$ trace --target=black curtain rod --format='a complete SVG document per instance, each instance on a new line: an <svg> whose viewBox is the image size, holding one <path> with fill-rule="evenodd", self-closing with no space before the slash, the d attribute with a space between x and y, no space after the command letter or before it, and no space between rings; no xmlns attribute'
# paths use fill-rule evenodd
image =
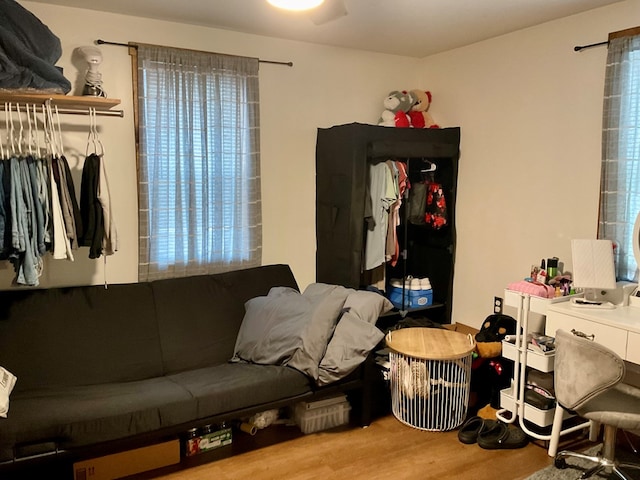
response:
<svg viewBox="0 0 640 480"><path fill-rule="evenodd" d="M120 46L137 48L139 46L135 44L129 44L114 42L105 41L101 39L97 39L94 43L101 45L103 44L110 45ZM293 67L293 62L284 62L258 59L259 63L263 63L281 65Z"/></svg>
<svg viewBox="0 0 640 480"><path fill-rule="evenodd" d="M597 43L581 46L576 46L574 47L574 51L578 52L584 49L586 49L604 45L608 45L609 42L608 41L604 41L602 42Z"/></svg>

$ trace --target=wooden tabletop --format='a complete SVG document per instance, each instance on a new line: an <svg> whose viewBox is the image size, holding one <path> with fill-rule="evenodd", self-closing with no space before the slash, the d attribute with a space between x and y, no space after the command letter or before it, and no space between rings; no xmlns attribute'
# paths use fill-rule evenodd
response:
<svg viewBox="0 0 640 480"><path fill-rule="evenodd" d="M386 341L388 347L394 351L409 356L422 359L439 360L450 360L462 358L470 354L475 348L475 341L472 336L442 328L432 328L412 327L391 331L387 334Z"/></svg>

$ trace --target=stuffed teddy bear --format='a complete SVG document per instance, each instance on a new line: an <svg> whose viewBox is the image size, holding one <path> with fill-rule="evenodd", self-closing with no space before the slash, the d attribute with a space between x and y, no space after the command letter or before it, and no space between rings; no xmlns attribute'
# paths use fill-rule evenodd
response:
<svg viewBox="0 0 640 480"><path fill-rule="evenodd" d="M425 91L416 89L409 91L416 99L408 114L410 118L411 126L415 128L440 128L435 122L432 117L428 112L432 99L432 95L430 91Z"/></svg>
<svg viewBox="0 0 640 480"><path fill-rule="evenodd" d="M378 125L385 126L399 127L406 128L410 127L410 120L408 114L415 102L415 98L410 92L404 91L393 91L384 99L383 104L386 110L383 111L378 121Z"/></svg>
<svg viewBox="0 0 640 480"><path fill-rule="evenodd" d="M508 335L516 334L517 323L515 319L507 315L497 313L488 316L484 321L480 330L475 336L477 356L472 363L471 384L471 394L473 407L480 409L486 405L494 409L500 408L500 391L509 386L513 372L513 362L502 359L502 341Z"/></svg>
<svg viewBox="0 0 640 480"><path fill-rule="evenodd" d="M480 330L475 336L477 352L481 358L490 358L499 357L502 352L502 341L508 335L514 335L516 332L517 321L510 316L502 314L492 314L486 318Z"/></svg>

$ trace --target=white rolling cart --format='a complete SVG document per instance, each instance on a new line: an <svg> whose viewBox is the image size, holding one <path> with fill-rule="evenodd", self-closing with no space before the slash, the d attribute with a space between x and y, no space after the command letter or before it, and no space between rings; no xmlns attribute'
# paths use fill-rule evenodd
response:
<svg viewBox="0 0 640 480"><path fill-rule="evenodd" d="M503 341L502 357L514 360L514 375L512 386L502 391L500 395L501 408L496 414L497 419L506 423L514 423L518 419L519 425L526 434L533 438L549 442L548 455L553 457L556 453L560 436L589 427L589 421L574 426L563 428L553 434L543 434L533 431L525 425L525 420L542 427L561 425L563 419L569 418L568 413L561 408L541 410L525 402L526 377L527 367L543 372L553 372L555 354L544 354L532 351L527 348L527 333L529 333L529 316L531 312L546 316L547 308L555 303L566 302L570 297L560 297L548 299L510 290L505 290L505 305L517 308L516 323L516 332L523 332L522 336L517 334L515 343ZM554 416L560 417L554 422Z"/></svg>

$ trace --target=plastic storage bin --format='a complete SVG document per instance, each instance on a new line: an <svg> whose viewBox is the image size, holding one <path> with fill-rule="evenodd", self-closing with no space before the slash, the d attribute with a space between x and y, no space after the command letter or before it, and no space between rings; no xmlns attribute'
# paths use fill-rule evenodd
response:
<svg viewBox="0 0 640 480"><path fill-rule="evenodd" d="M303 433L307 434L329 429L335 427L349 423L349 414L351 407L346 397L338 397L339 401L335 403L321 401L317 402L320 406L315 405L312 403L301 402L297 404L294 410L294 420Z"/></svg>
<svg viewBox="0 0 640 480"><path fill-rule="evenodd" d="M402 300L402 287L395 287L391 286L388 297L394 306L399 309L418 308L429 306L433 304L433 290L429 289L411 290L407 287L405 290L404 307Z"/></svg>

